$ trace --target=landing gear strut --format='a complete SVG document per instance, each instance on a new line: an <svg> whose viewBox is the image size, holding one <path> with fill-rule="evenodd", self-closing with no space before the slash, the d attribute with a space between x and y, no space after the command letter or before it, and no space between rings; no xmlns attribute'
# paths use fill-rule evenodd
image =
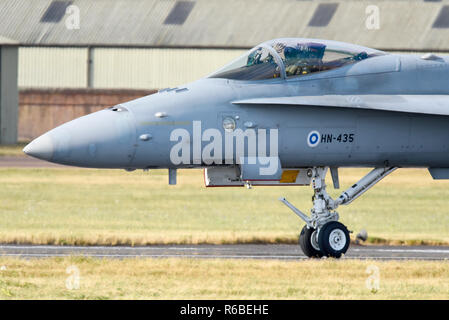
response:
<svg viewBox="0 0 449 320"><path fill-rule="evenodd" d="M314 192L312 199L313 203L310 217L299 210L284 198L278 199L282 202L301 218L306 224L302 230L299 239L300 246L305 255L309 257L320 257L325 256L339 258L347 252L350 242L349 230L342 224L338 222L339 218L336 208L340 205L345 205L349 204L385 177L396 169L396 167L379 168L375 168L358 182L345 191L335 200L326 191L325 177L329 167L315 167L309 169L308 174L312 179L312 185ZM333 175L334 181L334 185L338 185L338 178L334 170Z"/></svg>

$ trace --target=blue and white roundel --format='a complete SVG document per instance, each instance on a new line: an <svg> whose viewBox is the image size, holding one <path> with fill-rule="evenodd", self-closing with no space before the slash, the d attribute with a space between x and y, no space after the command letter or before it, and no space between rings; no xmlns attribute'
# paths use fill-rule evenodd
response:
<svg viewBox="0 0 449 320"><path fill-rule="evenodd" d="M309 133L307 139L307 143L309 147L315 147L319 144L321 137L320 133L319 132L314 130Z"/></svg>

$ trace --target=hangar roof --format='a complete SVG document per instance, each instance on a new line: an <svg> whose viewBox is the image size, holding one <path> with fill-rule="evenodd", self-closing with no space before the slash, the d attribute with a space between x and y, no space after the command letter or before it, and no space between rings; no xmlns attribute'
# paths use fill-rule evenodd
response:
<svg viewBox="0 0 449 320"><path fill-rule="evenodd" d="M17 41L4 37L0 35L0 45L17 45L18 43Z"/></svg>
<svg viewBox="0 0 449 320"><path fill-rule="evenodd" d="M313 0L309 1L287 0L225 0L32 0L0 0L0 36L16 40L25 45L99 46L168 47L215 47L248 48L270 39L284 37L318 38L343 41L385 50L449 51L449 0L436 1L432 0ZM79 29L77 29L76 13L79 8Z"/></svg>

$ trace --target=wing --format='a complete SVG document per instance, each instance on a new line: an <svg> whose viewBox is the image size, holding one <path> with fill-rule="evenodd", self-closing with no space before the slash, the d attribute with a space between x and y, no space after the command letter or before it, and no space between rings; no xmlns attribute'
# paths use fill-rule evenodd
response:
<svg viewBox="0 0 449 320"><path fill-rule="evenodd" d="M308 106L337 107L344 108L367 109L389 111L427 114L438 115L449 115L449 95L322 95L320 96L289 96L281 97L259 98L235 101L232 103L239 105L279 105Z"/></svg>

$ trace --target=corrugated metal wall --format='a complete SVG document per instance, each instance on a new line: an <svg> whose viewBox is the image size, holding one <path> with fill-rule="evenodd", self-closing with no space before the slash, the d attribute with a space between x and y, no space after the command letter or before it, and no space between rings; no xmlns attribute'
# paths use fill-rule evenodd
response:
<svg viewBox="0 0 449 320"><path fill-rule="evenodd" d="M19 52L18 81L19 87L25 87L74 88L81 88L87 86L87 78L86 74L87 68L87 49L83 48L58 48L36 47L20 47Z"/></svg>
<svg viewBox="0 0 449 320"><path fill-rule="evenodd" d="M230 49L175 49L153 48L142 49L124 48L92 48L91 56L92 60L92 88L122 88L145 89L157 89L175 86L192 81L205 76L242 54L246 50ZM20 47L19 52L19 87L87 88L87 69L88 53L87 48L30 47Z"/></svg>
<svg viewBox="0 0 449 320"><path fill-rule="evenodd" d="M166 49L162 48L148 49L132 49L98 48L93 50L93 86L99 88L162 88L174 86L189 82L205 76L242 54L245 50L205 49Z"/></svg>
<svg viewBox="0 0 449 320"><path fill-rule="evenodd" d="M246 51L239 49L187 49L159 48L92 48L91 56L92 60L91 82L93 88L112 89L120 88L129 89L158 89L176 86L196 80L209 74L231 61ZM34 88L86 88L88 81L87 69L88 53L88 48L33 47L32 47L19 47L19 87Z"/></svg>

